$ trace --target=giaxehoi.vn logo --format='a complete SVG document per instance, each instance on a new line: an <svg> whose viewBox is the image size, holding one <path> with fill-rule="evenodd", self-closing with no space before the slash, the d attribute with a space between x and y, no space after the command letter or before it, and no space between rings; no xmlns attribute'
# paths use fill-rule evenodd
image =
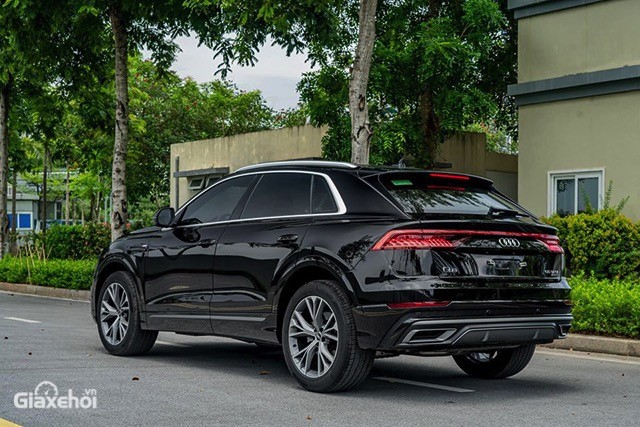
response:
<svg viewBox="0 0 640 427"><path fill-rule="evenodd" d="M71 388L64 394L60 394L57 386L53 383L49 381L44 381L36 386L34 392L19 392L14 395L14 404L16 408L21 409L93 409L97 408L97 391L94 389L84 389L82 396L76 396Z"/></svg>

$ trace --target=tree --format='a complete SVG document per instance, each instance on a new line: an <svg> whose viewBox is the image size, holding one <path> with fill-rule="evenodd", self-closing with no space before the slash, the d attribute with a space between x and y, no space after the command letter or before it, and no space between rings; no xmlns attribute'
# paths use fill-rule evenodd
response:
<svg viewBox="0 0 640 427"><path fill-rule="evenodd" d="M516 56L515 26L505 17L506 0L459 0L447 2L422 0L407 0L399 2L381 2L378 8L376 24L377 30L367 96L371 123L375 131L371 141L371 163L396 163L404 157L414 159L418 164L428 166L434 161L441 142L452 133L464 130L476 124L512 135L515 128L515 109L506 95L506 85L515 80ZM353 58L344 55L343 49L337 48L330 56L330 61L318 71L306 75L299 87L302 99L309 109L312 124L334 123L343 126L346 109L350 102L343 89L336 87L338 81L344 85L344 78L326 79L327 75L342 76L351 65ZM344 147L350 144L344 137L345 130L329 133L324 142L325 154L348 161ZM358 16L346 6L344 25L355 29ZM340 98L327 100L328 92ZM334 105L327 109L327 102Z"/></svg>
<svg viewBox="0 0 640 427"><path fill-rule="evenodd" d="M194 140L213 138L270 129L278 125L277 113L268 107L259 91L241 91L230 82L219 80L200 84L189 78L182 79L174 71L164 71L152 62L143 60L138 56L131 56L130 61L130 140L127 164L129 201L132 207L142 202L159 207L167 204L169 189L170 144Z"/></svg>
<svg viewBox="0 0 640 427"><path fill-rule="evenodd" d="M360 0L358 35L358 40L352 67L349 89L349 108L351 120L351 162L358 164L369 164L370 141L373 133L369 121L369 114L366 95L376 35L375 28L377 0Z"/></svg>

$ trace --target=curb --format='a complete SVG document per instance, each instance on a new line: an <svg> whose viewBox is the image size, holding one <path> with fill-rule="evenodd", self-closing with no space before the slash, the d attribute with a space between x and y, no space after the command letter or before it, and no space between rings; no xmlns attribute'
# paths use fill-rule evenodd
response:
<svg viewBox="0 0 640 427"><path fill-rule="evenodd" d="M550 344L543 346L548 348L568 350L595 353L600 353L624 356L640 357L640 340L630 339L614 338L599 336L576 334L568 334L567 338L561 340L557 340Z"/></svg>
<svg viewBox="0 0 640 427"><path fill-rule="evenodd" d="M33 285L25 284L20 284L0 282L0 291L14 292L15 293L42 296L46 297L61 298L83 301L90 301L90 291L84 290L76 290Z"/></svg>

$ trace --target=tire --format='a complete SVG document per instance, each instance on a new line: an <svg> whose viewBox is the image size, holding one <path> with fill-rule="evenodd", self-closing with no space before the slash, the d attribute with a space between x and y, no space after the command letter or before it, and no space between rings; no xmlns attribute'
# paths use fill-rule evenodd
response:
<svg viewBox="0 0 640 427"><path fill-rule="evenodd" d="M305 389L315 392L336 392L349 390L357 386L366 379L372 367L375 355L375 351L362 349L357 344L355 321L351 312L352 306L345 292L336 282L327 280L316 280L303 285L293 296L286 309L281 332L284 357L289 370L294 377ZM317 304L319 314L317 322L307 316ZM311 327L314 332L310 333L308 329L303 330L299 326ZM300 314L307 321L306 325L299 320ZM306 353L302 352L306 348L310 348ZM308 364L309 369L304 372ZM310 347L315 342L315 347ZM333 356L332 362L329 356Z"/></svg>
<svg viewBox="0 0 640 427"><path fill-rule="evenodd" d="M111 354L119 356L132 356L145 354L152 348L158 335L158 331L143 330L140 325L139 298L136 287L130 275L124 272L115 272L106 279L100 291L96 313L99 336L105 349Z"/></svg>
<svg viewBox="0 0 640 427"><path fill-rule="evenodd" d="M498 350L491 352L484 353L482 352L470 353L462 355L453 356L455 362L464 372L473 377L487 379L498 379L510 377L522 371L528 364L531 360L535 351L535 345L526 345L512 349Z"/></svg>

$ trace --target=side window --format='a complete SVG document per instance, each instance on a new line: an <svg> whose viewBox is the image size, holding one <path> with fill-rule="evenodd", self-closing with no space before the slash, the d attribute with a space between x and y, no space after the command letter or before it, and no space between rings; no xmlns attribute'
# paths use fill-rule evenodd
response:
<svg viewBox="0 0 640 427"><path fill-rule="evenodd" d="M338 211L338 209L332 193L326 180L323 176L313 176L312 197L312 213L316 214L327 213L334 213Z"/></svg>
<svg viewBox="0 0 640 427"><path fill-rule="evenodd" d="M240 218L259 218L309 214L311 211L311 183L312 175L299 173L272 173L268 174L264 174L255 188L246 205Z"/></svg>
<svg viewBox="0 0 640 427"><path fill-rule="evenodd" d="M236 178L232 178L213 187L198 197L186 207L185 211L180 221L181 224L195 224L222 221L229 220L238 203L254 179L254 176L244 176Z"/></svg>

